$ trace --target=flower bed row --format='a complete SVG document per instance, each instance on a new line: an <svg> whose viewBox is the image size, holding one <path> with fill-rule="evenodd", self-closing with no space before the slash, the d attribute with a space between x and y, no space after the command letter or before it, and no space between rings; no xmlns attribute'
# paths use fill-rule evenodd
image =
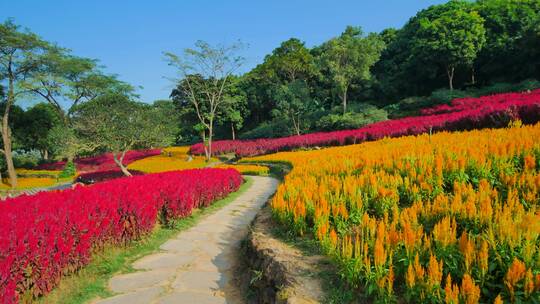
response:
<svg viewBox="0 0 540 304"><path fill-rule="evenodd" d="M114 161L112 153L105 153L97 156L75 159L75 164L78 171L89 172L113 170L118 167ZM161 149L152 149L150 150L133 150L126 153L123 163L127 165L133 162L144 158L161 154ZM64 160L59 162L49 163L40 165L35 169L44 170L62 170L66 164Z"/></svg>
<svg viewBox="0 0 540 304"><path fill-rule="evenodd" d="M56 192L45 192L32 196L22 196L0 202L0 275L0 303L17 303L21 296L35 298L47 293L58 283L62 275L72 273L89 262L93 252L101 249L107 245L119 245L127 243L149 233L159 220L162 224L166 224L171 220L189 215L194 208L206 206L238 189L242 182L242 176L234 169L196 169L182 171L123 178L91 186Z"/></svg>
<svg viewBox="0 0 540 304"><path fill-rule="evenodd" d="M300 148L319 146L337 146L351 144L380 139L386 137L394 137L446 130L454 131L506 126L512 120L521 120L528 125L540 121L540 89L529 93L501 94L476 98L458 99L448 106L441 106L424 110L422 116L410 117L400 119L384 121L368 125L360 129L330 132L320 132L303 135L272 139L242 140L226 140L213 142L212 149L214 154L222 154L234 152L238 157L252 156L292 150ZM203 143L192 145L190 151L193 155L200 155L204 153Z"/></svg>
<svg viewBox="0 0 540 304"><path fill-rule="evenodd" d="M387 139L350 146L307 151L285 152L245 159L249 163L288 162L294 167L278 188L271 203L275 218L291 232L313 238L339 267L343 279L368 303L539 303L540 292L540 123L533 126L434 134Z"/></svg>
<svg viewBox="0 0 540 304"><path fill-rule="evenodd" d="M217 168L229 169L228 168L234 169L245 175L254 175L265 176L269 175L270 171L269 167L263 165L249 164L221 164L214 167Z"/></svg>
<svg viewBox="0 0 540 304"><path fill-rule="evenodd" d="M207 165L205 158L200 156L192 157L187 154L190 146L184 146L182 147L172 147L164 148L160 155L149 157L135 161L128 166L128 169L148 173L157 173L161 172L200 168Z"/></svg>
<svg viewBox="0 0 540 304"><path fill-rule="evenodd" d="M107 181L120 178L125 177L125 175L119 168L114 170L98 171L86 173L79 174L75 180L76 183L91 184ZM143 175L144 173L139 171L133 170L128 171L133 175Z"/></svg>

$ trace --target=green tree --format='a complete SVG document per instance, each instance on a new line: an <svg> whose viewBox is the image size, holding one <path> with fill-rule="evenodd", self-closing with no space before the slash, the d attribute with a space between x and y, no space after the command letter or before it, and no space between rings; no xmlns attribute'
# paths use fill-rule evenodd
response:
<svg viewBox="0 0 540 304"><path fill-rule="evenodd" d="M239 86L240 81L240 77L233 77L231 87L230 85L225 93L224 98L226 101L218 116L220 125L226 129L230 129L232 140L236 139L237 130L241 129L244 122L244 118L249 114L246 95Z"/></svg>
<svg viewBox="0 0 540 304"><path fill-rule="evenodd" d="M485 81L511 82L537 76L533 67L539 64L540 58L532 56L535 49L538 49L538 45L530 44L522 40L530 38L530 30L540 18L540 0L478 0L476 7L481 17L485 20L484 24L486 29L486 43L477 60L478 72Z"/></svg>
<svg viewBox="0 0 540 304"><path fill-rule="evenodd" d="M31 80L25 84L27 90L40 97L52 105L63 119L65 123L69 123L70 117L74 108L79 104L108 93L115 93L129 95L133 94L134 88L130 85L117 79L116 75L106 75L102 73L97 65L97 60L79 57L72 55L66 50L58 48L52 48L42 56L43 64ZM67 104L67 109L63 106Z"/></svg>
<svg viewBox="0 0 540 304"><path fill-rule="evenodd" d="M182 123L178 110L172 100L157 100L154 101L150 110L156 122L162 129L163 144L164 146L171 145L177 142L180 130L180 126Z"/></svg>
<svg viewBox="0 0 540 304"><path fill-rule="evenodd" d="M77 134L75 129L71 126L63 123L59 123L50 130L47 135L47 144L50 148L52 153L55 158L60 160L67 159L67 164L71 164L76 156L81 153L90 153L96 150L99 146L98 144L87 140L81 140Z"/></svg>
<svg viewBox="0 0 540 304"><path fill-rule="evenodd" d="M371 74L370 69L379 59L381 52L384 47L384 42L376 35L370 35L367 37L362 37L362 32L360 28L348 26L341 36L332 39L323 44L320 59L320 64L323 70L325 77L330 77L340 99L342 104L343 114L345 114L347 110L348 93L351 85L355 82L371 79Z"/></svg>
<svg viewBox="0 0 540 304"><path fill-rule="evenodd" d="M454 85L453 81L456 67L462 65L471 66L485 42L485 29L483 25L484 20L476 11L459 8L455 8L442 12L433 19L423 18L419 20L419 27L414 47L419 56L428 56L443 65L447 73L449 89L453 91Z"/></svg>
<svg viewBox="0 0 540 304"><path fill-rule="evenodd" d="M39 151L43 159L48 159L52 148L49 144L48 137L51 130L57 125L62 123L62 119L53 106L47 103L38 103L24 112L20 124L15 133L21 144L22 149L29 151L34 150Z"/></svg>
<svg viewBox="0 0 540 304"><path fill-rule="evenodd" d="M27 93L25 86L39 70L43 63L42 55L50 48L49 44L36 35L28 31L23 31L11 21L9 20L0 25L0 81L7 87L7 91L5 99L5 104L0 131L2 136L3 146L2 153L5 157L10 183L14 189L17 185L17 177L13 161L12 148L12 131L9 124L9 114L12 106L16 104L20 99L23 94Z"/></svg>
<svg viewBox="0 0 540 304"><path fill-rule="evenodd" d="M284 118L291 122L293 132L297 135L300 135L305 124L304 119L306 114L315 108L316 104L311 98L309 88L304 80L297 80L280 86L275 94L277 101L277 107L272 111L275 118Z"/></svg>
<svg viewBox="0 0 540 304"><path fill-rule="evenodd" d="M166 128L161 115L156 115L156 108L150 105L133 101L127 96L115 93L103 95L75 107L73 111L73 128L76 135L84 142L94 144L96 149L112 152L114 161L126 176L132 176L123 162L127 151L136 148L147 148L161 146L169 143L170 138L164 135Z"/></svg>
<svg viewBox="0 0 540 304"><path fill-rule="evenodd" d="M291 38L283 43L273 51L271 55L265 59L268 66L276 76L280 79L282 83L286 83L293 82L298 79L307 79L313 76L315 72L314 58L306 47L304 43L295 38Z"/></svg>
<svg viewBox="0 0 540 304"><path fill-rule="evenodd" d="M218 119L218 114L229 100L224 96L232 83L232 79L234 74L244 62L244 58L236 54L242 46L239 42L229 46L221 45L214 47L203 41L198 41L193 48L186 48L181 56L169 52L165 53L165 58L169 65L176 68L180 76L176 81L178 85L177 90L182 91L182 96L186 97L194 108L200 125L204 127L202 134L206 157L207 161L210 161L212 154L212 142L214 134L214 124ZM194 75L198 77L189 77Z"/></svg>
<svg viewBox="0 0 540 304"><path fill-rule="evenodd" d="M206 137L206 128L200 123L200 119L197 115L197 109L192 101L192 99L189 95L189 91L182 89L189 85L187 78L189 78L189 84L192 88L197 100L204 100L206 97L204 93L204 82L209 80L204 79L199 75L189 75L184 79L180 80L175 89L173 89L170 96L179 114L181 122L180 130L181 142L193 142L193 139L199 137L205 141ZM199 112L208 113L207 103L202 102L198 104Z"/></svg>

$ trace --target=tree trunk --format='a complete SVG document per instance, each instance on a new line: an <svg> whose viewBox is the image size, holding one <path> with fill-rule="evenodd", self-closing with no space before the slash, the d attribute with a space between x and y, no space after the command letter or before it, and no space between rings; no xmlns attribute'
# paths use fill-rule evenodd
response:
<svg viewBox="0 0 540 304"><path fill-rule="evenodd" d="M49 153L47 149L45 149L44 152L43 158L44 160L48 160L49 158Z"/></svg>
<svg viewBox="0 0 540 304"><path fill-rule="evenodd" d="M298 120L296 120L294 114L292 116L293 127L296 134L297 135L299 136L300 134L300 126L299 117Z"/></svg>
<svg viewBox="0 0 540 304"><path fill-rule="evenodd" d="M16 173L13 161L11 142L9 126L6 127L4 123L2 123L2 137L4 148L4 154L6 162L9 180L9 182L12 188L16 188L18 182Z"/></svg>
<svg viewBox="0 0 540 304"><path fill-rule="evenodd" d="M455 69L453 66L449 66L448 68L447 66L447 72L449 83L449 89L452 91L454 89L453 85L453 81Z"/></svg>
<svg viewBox="0 0 540 304"><path fill-rule="evenodd" d="M209 127L208 142L208 147L207 162L210 162L212 155L212 147L213 129L213 120L211 119L209 123Z"/></svg>
<svg viewBox="0 0 540 304"><path fill-rule="evenodd" d="M132 175L127 169L124 165L123 162L124 156L125 158L126 151L123 151L121 154L120 158L117 157L116 153L113 152L113 158L115 162L120 168L120 169L125 176L131 177Z"/></svg>
<svg viewBox="0 0 540 304"><path fill-rule="evenodd" d="M124 175L128 177L131 177L132 175L122 163L120 164L119 165L121 170Z"/></svg>
<svg viewBox="0 0 540 304"><path fill-rule="evenodd" d="M209 159L208 152L208 150L206 140L206 131L203 129L201 133L202 137L203 144L205 156L206 159Z"/></svg>
<svg viewBox="0 0 540 304"><path fill-rule="evenodd" d="M342 98L343 114L345 114L347 110L347 92L348 92L347 88L345 88L343 93L341 97Z"/></svg>
<svg viewBox="0 0 540 304"><path fill-rule="evenodd" d="M476 84L475 73L475 69L473 65L471 72L471 81L472 85L475 85Z"/></svg>
<svg viewBox="0 0 540 304"><path fill-rule="evenodd" d="M235 140L235 130L234 125L235 124L231 123L232 138L232 140Z"/></svg>
<svg viewBox="0 0 540 304"><path fill-rule="evenodd" d="M6 162L8 173L9 178L9 182L12 188L16 188L17 184L18 184L17 177L13 161L12 150L11 131L9 125L9 114L11 105L15 102L13 78L9 77L9 88L6 105L2 120L2 126L1 132L2 137L4 154Z"/></svg>

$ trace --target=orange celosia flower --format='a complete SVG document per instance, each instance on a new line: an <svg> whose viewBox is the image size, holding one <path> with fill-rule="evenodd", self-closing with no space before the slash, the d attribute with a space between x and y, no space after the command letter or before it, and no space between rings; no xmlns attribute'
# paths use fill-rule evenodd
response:
<svg viewBox="0 0 540 304"><path fill-rule="evenodd" d="M331 243L334 248L336 247L338 241L338 237L336 231L333 229L331 229L330 234L330 239Z"/></svg>
<svg viewBox="0 0 540 304"><path fill-rule="evenodd" d="M444 217L441 221L436 224L433 229L433 236L436 241L444 247L454 244L456 241L456 224L455 219L448 217Z"/></svg>
<svg viewBox="0 0 540 304"><path fill-rule="evenodd" d="M385 264L386 262L387 257L383 242L384 242L381 238L377 238L375 242L374 251L374 260L375 266L381 266Z"/></svg>
<svg viewBox="0 0 540 304"><path fill-rule="evenodd" d="M525 280L524 287L525 295L526 297L530 297L535 290L535 286L534 277L532 272L531 269L528 269L525 276Z"/></svg>
<svg viewBox="0 0 540 304"><path fill-rule="evenodd" d="M409 288L410 288L414 287L416 282L415 277L415 272L412 264L409 264L407 271L405 275L406 283Z"/></svg>
<svg viewBox="0 0 540 304"><path fill-rule="evenodd" d="M459 302L459 288L457 285L453 284L452 283L451 275L449 274L448 274L446 279L445 288L445 303L450 304L458 304Z"/></svg>
<svg viewBox="0 0 540 304"><path fill-rule="evenodd" d="M507 272L505 276L504 282L509 291L513 301L514 295L514 288L517 284L520 281L525 277L526 273L526 267L524 263L519 260L520 259L515 258L512 263Z"/></svg>
<svg viewBox="0 0 540 304"><path fill-rule="evenodd" d="M461 296L462 296L466 304L474 304L479 302L480 296L480 289L474 282L474 281L470 275L466 274L465 274L462 280L461 292Z"/></svg>
<svg viewBox="0 0 540 304"><path fill-rule="evenodd" d="M494 303L495 304L502 304L504 303L500 294L495 298Z"/></svg>
<svg viewBox="0 0 540 304"><path fill-rule="evenodd" d="M524 169L527 170L534 171L536 167L536 160L534 155L526 155L524 158Z"/></svg>
<svg viewBox="0 0 540 304"><path fill-rule="evenodd" d="M438 262L436 258L432 253L430 257L428 269L428 284L432 286L439 286L442 279L443 273L443 261Z"/></svg>
<svg viewBox="0 0 540 304"><path fill-rule="evenodd" d="M480 247L480 250L477 255L479 268L482 274L482 276L485 276L488 270L489 264L489 245L487 241L483 240Z"/></svg>
<svg viewBox="0 0 540 304"><path fill-rule="evenodd" d="M415 256L414 265L415 276L418 281L423 281L425 273L425 271L419 261L419 257L418 252Z"/></svg>
<svg viewBox="0 0 540 304"><path fill-rule="evenodd" d="M463 231L459 241L459 246L460 250L464 257L465 267L465 271L469 273L471 265L474 260L475 248L474 241L470 240L466 231Z"/></svg>

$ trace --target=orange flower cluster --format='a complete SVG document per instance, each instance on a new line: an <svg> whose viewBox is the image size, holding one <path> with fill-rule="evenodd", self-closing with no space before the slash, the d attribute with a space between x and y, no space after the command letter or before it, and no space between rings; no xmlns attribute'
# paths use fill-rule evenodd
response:
<svg viewBox="0 0 540 304"><path fill-rule="evenodd" d="M265 176L269 174L269 168L266 166L259 165L245 164L222 164L215 167L216 168L222 168L227 169L231 168L236 170L240 172L241 174L252 175L260 175Z"/></svg>
<svg viewBox="0 0 540 304"><path fill-rule="evenodd" d="M271 204L276 217L296 233L311 235L319 241L323 249L335 259L352 286L368 286L362 290L375 299L389 300L404 297L413 301L459 303L518 301L525 302L540 298L540 124L533 126L520 126L504 129L488 129L465 132L429 134L376 141L357 145L310 151L286 152L245 159L246 162L288 162L294 167L279 187Z"/></svg>

